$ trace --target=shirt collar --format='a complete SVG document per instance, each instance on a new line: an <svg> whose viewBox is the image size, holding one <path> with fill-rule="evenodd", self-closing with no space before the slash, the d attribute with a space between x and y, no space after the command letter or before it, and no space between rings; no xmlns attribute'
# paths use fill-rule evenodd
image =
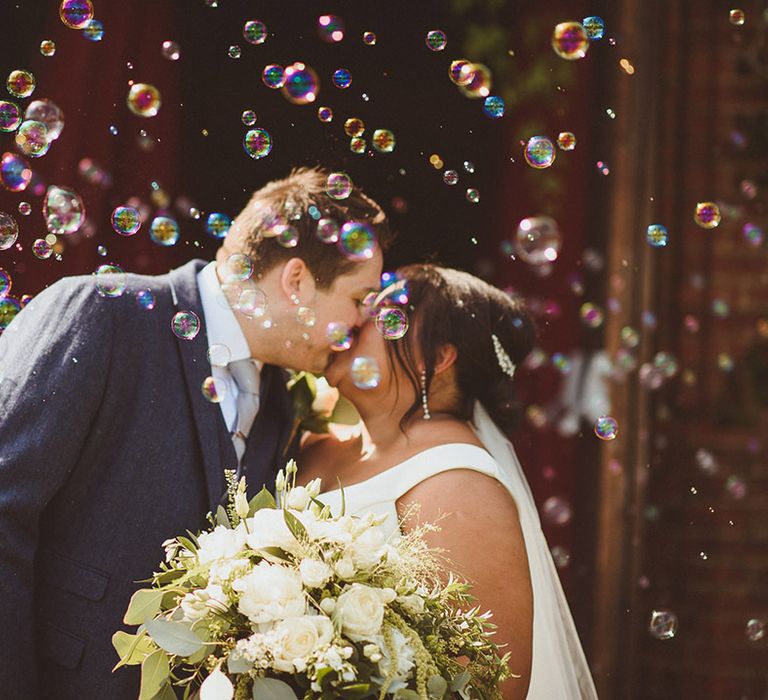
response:
<svg viewBox="0 0 768 700"><path fill-rule="evenodd" d="M207 332L208 347L218 344L226 345L230 351L230 361L235 361L250 358L251 352L244 334L221 288L216 271L216 261L212 261L197 274L197 281L200 293ZM260 370L263 363L253 360Z"/></svg>

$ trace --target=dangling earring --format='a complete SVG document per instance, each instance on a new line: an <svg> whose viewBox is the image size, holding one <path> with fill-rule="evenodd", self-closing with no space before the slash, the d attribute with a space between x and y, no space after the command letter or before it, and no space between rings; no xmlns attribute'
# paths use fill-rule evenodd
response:
<svg viewBox="0 0 768 700"><path fill-rule="evenodd" d="M422 370L420 377L421 383L422 402L423 410L423 416L424 420L431 420L431 415L429 411L428 402L426 380L426 370Z"/></svg>
<svg viewBox="0 0 768 700"><path fill-rule="evenodd" d="M295 305L299 306L300 301L299 296L294 293L295 294L291 294L290 298L292 303Z"/></svg>

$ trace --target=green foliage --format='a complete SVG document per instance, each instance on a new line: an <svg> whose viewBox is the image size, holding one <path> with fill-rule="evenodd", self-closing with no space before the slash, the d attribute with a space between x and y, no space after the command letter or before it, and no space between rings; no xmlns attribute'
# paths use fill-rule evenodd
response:
<svg viewBox="0 0 768 700"><path fill-rule="evenodd" d="M164 651L158 650L148 655L142 663L141 672L141 682L139 700L150 700L158 694L170 676L170 668L168 659Z"/></svg>
<svg viewBox="0 0 768 700"><path fill-rule="evenodd" d="M164 592L156 589L141 589L133 594L123 620L126 625L138 625L155 616L160 609Z"/></svg>
<svg viewBox="0 0 768 700"><path fill-rule="evenodd" d="M189 656L204 648L204 642L187 624L160 619L146 621L147 631L161 648L172 654L182 656Z"/></svg>

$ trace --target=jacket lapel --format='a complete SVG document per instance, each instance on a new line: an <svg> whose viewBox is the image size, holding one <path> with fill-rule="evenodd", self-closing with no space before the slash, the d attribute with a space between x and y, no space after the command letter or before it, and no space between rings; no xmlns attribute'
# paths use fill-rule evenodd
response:
<svg viewBox="0 0 768 700"><path fill-rule="evenodd" d="M190 311L196 314L200 321L200 330L191 341L176 337L177 346L185 376L187 394L196 426L196 434L202 457L209 505L211 512L215 512L225 488L224 474L219 443L220 429L219 422L223 422L220 406L204 399L201 389L202 383L210 374L210 367L207 356L208 343L204 325L205 321L197 281L197 273L207 264L200 260L194 260L182 267L171 271L169 276L172 286L174 313L181 311Z"/></svg>

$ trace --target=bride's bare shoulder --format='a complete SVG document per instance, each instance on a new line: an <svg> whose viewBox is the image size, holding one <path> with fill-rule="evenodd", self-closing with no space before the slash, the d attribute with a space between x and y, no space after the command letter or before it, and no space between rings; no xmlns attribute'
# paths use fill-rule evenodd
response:
<svg viewBox="0 0 768 700"><path fill-rule="evenodd" d="M328 478L328 464L334 465L335 470L339 469L342 465L359 457L362 449L361 437L342 440L331 434L314 434L310 433L305 436L302 441L297 461L299 468L299 481L303 484L315 478Z"/></svg>
<svg viewBox="0 0 768 700"><path fill-rule="evenodd" d="M468 423L459 419L449 416L442 417L434 416L430 421L418 421L409 427L409 438L423 444L428 447L449 443L465 443L483 446Z"/></svg>

